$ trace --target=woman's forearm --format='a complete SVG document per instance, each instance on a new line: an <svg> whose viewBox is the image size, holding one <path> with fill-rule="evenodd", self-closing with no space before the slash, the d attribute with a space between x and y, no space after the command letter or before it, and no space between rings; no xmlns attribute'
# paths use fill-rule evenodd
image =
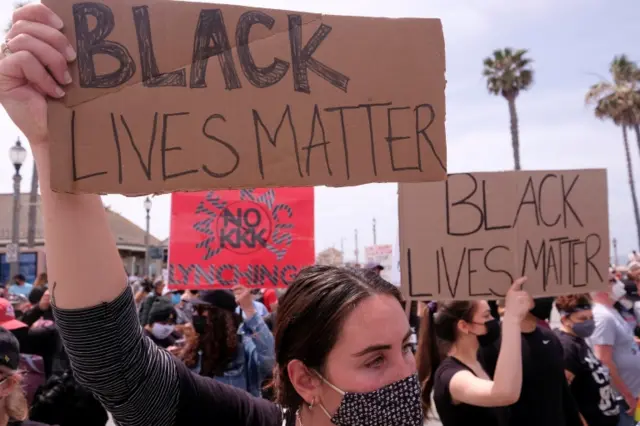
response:
<svg viewBox="0 0 640 426"><path fill-rule="evenodd" d="M121 294L126 284L126 279L122 261L117 250L108 222L106 212L99 195L75 195L52 192L50 184L50 174L49 143L32 144L40 181L43 220L47 259L47 269L56 307L67 309L82 308L96 305L102 302L111 301Z"/></svg>
<svg viewBox="0 0 640 426"><path fill-rule="evenodd" d="M494 383L494 393L510 403L509 404L516 402L519 398L522 384L522 362L520 322L516 319L505 316L502 325L502 337L500 350L493 379Z"/></svg>

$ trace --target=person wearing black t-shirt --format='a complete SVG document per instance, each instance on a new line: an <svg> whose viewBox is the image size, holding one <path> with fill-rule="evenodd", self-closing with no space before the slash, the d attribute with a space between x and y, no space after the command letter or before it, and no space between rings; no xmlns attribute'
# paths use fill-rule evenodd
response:
<svg viewBox="0 0 640 426"><path fill-rule="evenodd" d="M490 307L486 301L454 301L440 304L437 313L430 309L423 316L417 355L418 372L422 385L422 401L426 416L430 410L432 388L434 402L443 426L451 426L477 424L491 426L499 424L501 416L499 410L492 407L503 407L516 401L520 395L522 379L520 341L520 323L531 307L532 303L531 297L520 288L526 279L522 278L515 282L508 293L504 327L505 344L500 352L494 382L490 379L479 363L477 357L479 346L493 343L500 333L500 323L492 317ZM440 362L441 349L438 345L438 338L450 345L447 357Z"/></svg>
<svg viewBox="0 0 640 426"><path fill-rule="evenodd" d="M522 379L522 390L519 400L506 410L506 425L511 426L582 426L579 413L568 386L564 372L563 351L561 343L553 331L538 325L539 320L544 318L547 314L548 306L548 298L536 300L534 308L529 312L521 323ZM494 345L481 348L479 356L481 363L491 377L495 377L501 338Z"/></svg>
<svg viewBox="0 0 640 426"><path fill-rule="evenodd" d="M558 297L555 303L561 318L561 328L556 331L563 348L565 367L565 373L578 408L587 425L592 426L617 426L619 419L619 406L611 386L610 377L607 371L584 340L593 334L595 327L590 296L586 295L571 295Z"/></svg>

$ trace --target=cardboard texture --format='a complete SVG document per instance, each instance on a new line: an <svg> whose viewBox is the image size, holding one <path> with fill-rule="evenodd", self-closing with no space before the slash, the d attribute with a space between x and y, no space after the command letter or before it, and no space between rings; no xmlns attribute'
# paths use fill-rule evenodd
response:
<svg viewBox="0 0 640 426"><path fill-rule="evenodd" d="M202 192L176 193L172 195L172 205L168 284L171 289L196 289L227 288L239 284L258 288L277 287L286 288L301 269L314 263L315 259L314 230L314 188L284 188L206 191Z"/></svg>
<svg viewBox="0 0 640 426"><path fill-rule="evenodd" d="M57 191L76 193L117 193L129 195L203 189L317 185L342 186L391 181L420 182L446 179L445 112L445 54L441 22L437 19L397 19L333 16L213 4L150 0L133 4L128 0L110 0L83 4L72 0L43 0L65 23L64 33L78 50L78 59L72 67L73 81L63 101L50 101L49 122L53 148L52 187Z"/></svg>
<svg viewBox="0 0 640 426"><path fill-rule="evenodd" d="M443 183L412 183L399 185L399 201L402 286L406 295L412 299L433 300L497 299L503 297L514 279L523 275L529 278L524 287L534 296L582 293L605 288L608 278L609 248L607 183L606 170L541 171L453 174Z"/></svg>

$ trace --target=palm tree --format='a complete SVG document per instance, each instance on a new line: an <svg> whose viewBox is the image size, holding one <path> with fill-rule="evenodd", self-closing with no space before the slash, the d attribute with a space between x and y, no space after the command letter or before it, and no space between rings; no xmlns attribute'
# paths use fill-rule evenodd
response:
<svg viewBox="0 0 640 426"><path fill-rule="evenodd" d="M633 127L636 134L638 148L640 153L640 69L636 63L629 60L625 54L613 58L610 69L615 84L620 87L620 90L630 91L625 97L628 107L627 115L629 118L629 125Z"/></svg>
<svg viewBox="0 0 640 426"><path fill-rule="evenodd" d="M597 118L610 120L622 129L624 147L627 166L628 177L635 217L638 242L640 248L640 213L633 175L633 169L628 138L628 128L638 126L638 100L639 96L633 85L626 81L630 74L625 74L632 69L626 66L619 56L612 61L610 68L612 81L603 80L591 86L585 98L587 104L595 105L594 112Z"/></svg>
<svg viewBox="0 0 640 426"><path fill-rule="evenodd" d="M521 170L519 132L518 117L515 102L521 91L529 89L533 83L533 71L531 67L532 60L524 56L529 52L525 49L514 50L510 48L506 48L502 50L497 50L493 52L493 56L487 57L484 61L483 75L486 79L488 91L494 95L502 95L507 101L510 115L512 146L513 150L515 170Z"/></svg>

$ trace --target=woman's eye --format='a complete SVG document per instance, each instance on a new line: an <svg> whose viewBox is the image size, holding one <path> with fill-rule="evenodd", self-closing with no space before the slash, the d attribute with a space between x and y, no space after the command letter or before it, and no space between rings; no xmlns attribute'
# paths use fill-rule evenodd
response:
<svg viewBox="0 0 640 426"><path fill-rule="evenodd" d="M384 361L384 357L380 356L379 356L364 365L368 368L379 368L382 364Z"/></svg>
<svg viewBox="0 0 640 426"><path fill-rule="evenodd" d="M409 353L409 352L413 353L413 344L409 343L407 343L403 346L403 350L405 353Z"/></svg>

